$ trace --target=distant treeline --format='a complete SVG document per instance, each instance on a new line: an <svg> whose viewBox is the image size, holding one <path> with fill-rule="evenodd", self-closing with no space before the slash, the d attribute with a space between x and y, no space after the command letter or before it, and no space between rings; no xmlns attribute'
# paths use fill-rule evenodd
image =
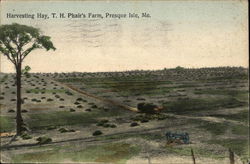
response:
<svg viewBox="0 0 250 164"><path fill-rule="evenodd" d="M175 68L167 68L160 70L134 70L128 71L106 72L77 72L63 73L65 72L59 73L32 73L33 76L40 75L58 79L64 79L69 78L74 81L78 81L82 78L90 79L91 78L96 80L96 78L100 79L107 78L127 80L134 80L132 79L139 80L216 80L239 79L248 79L248 73L249 69L242 67L218 67L196 68L185 68L179 66Z"/></svg>

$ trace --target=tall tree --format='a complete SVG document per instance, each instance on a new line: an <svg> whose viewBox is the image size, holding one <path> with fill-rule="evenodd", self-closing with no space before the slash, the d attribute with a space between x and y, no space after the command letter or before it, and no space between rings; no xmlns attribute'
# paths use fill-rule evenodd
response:
<svg viewBox="0 0 250 164"><path fill-rule="evenodd" d="M17 92L16 115L16 135L20 135L22 131L23 120L21 114L21 106L22 102L21 95L21 85L22 67L22 63L26 57L30 54L31 51L42 48L46 49L47 51L51 49L54 50L56 49L51 41L49 36L42 35L39 29L30 26L22 25L15 23L7 25L1 25L0 28L0 53L7 57L10 62L14 64L16 72L16 88Z"/></svg>

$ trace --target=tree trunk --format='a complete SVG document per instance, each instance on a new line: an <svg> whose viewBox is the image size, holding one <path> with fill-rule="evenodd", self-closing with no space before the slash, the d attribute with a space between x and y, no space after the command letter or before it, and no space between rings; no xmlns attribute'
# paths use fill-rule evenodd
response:
<svg viewBox="0 0 250 164"><path fill-rule="evenodd" d="M18 63L17 67L16 68L16 81L17 97L16 112L16 133L17 135L21 135L22 129L23 120L21 114L21 105L22 101L21 96L21 63Z"/></svg>

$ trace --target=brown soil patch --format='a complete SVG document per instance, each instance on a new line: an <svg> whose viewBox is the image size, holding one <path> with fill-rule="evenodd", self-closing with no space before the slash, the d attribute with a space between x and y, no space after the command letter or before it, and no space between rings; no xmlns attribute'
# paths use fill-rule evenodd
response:
<svg viewBox="0 0 250 164"><path fill-rule="evenodd" d="M0 137L8 137L16 135L16 133L12 132L2 132L4 133L0 133Z"/></svg>

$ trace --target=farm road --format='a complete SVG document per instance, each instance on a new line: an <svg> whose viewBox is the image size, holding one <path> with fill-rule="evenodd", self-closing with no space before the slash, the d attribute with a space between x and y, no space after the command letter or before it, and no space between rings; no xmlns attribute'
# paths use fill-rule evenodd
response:
<svg viewBox="0 0 250 164"><path fill-rule="evenodd" d="M107 99L100 97L97 96L86 92L76 88L68 84L64 84L60 82L56 81L52 79L49 79L55 83L57 83L57 84L62 86L70 90L86 96L96 99L105 103L114 105L122 108L128 110L135 112L138 112L138 109L133 107L131 107L127 105L122 104L118 102L116 102L112 100Z"/></svg>
<svg viewBox="0 0 250 164"><path fill-rule="evenodd" d="M79 140L82 144L83 142L89 145L100 143L107 143L115 141L119 141L120 140L119 136L117 139L115 136L120 135L124 135L128 134L131 135L136 134L134 135L142 134L150 132L161 131L167 127L164 126L160 127L152 128L148 129L136 130L132 130L124 132L121 132L110 134L99 136L88 137L82 138L76 138L64 140L54 141L48 144L45 145L48 145L59 144L59 145L64 143L67 142L79 142ZM3 145L1 146L1 150L8 150L12 148L16 149L21 148L28 147L43 146L36 143L28 143L26 144L21 144L7 145ZM113 137L115 138L112 138Z"/></svg>

